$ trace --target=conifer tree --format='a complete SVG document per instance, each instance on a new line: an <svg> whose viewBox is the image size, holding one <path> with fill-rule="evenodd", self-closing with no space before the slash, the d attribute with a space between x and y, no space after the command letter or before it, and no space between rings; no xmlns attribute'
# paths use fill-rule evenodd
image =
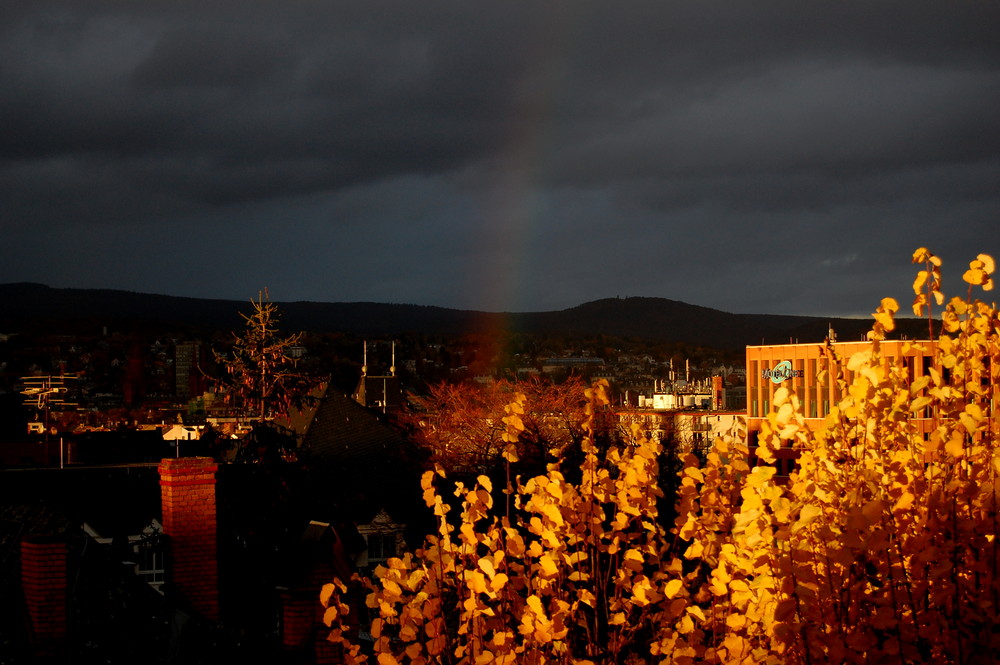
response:
<svg viewBox="0 0 1000 665"><path fill-rule="evenodd" d="M302 332L282 337L278 328L280 313L276 304L271 302L265 289L258 294L258 299L250 301L253 309L250 314L240 313L246 325L241 334L233 332L233 348L229 355L216 353L216 359L224 365L229 380L224 382L227 400L232 402L244 417L257 422L251 439L270 449L288 448L287 443L280 446L261 444L275 438L272 432L262 430L274 430L274 420L287 416L292 407L298 409L304 405L315 382L296 368L294 359L289 356L290 350L301 343Z"/></svg>

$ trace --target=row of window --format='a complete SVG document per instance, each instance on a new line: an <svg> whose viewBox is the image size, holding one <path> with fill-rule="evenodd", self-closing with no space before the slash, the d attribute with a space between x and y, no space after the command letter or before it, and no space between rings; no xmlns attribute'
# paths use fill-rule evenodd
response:
<svg viewBox="0 0 1000 665"><path fill-rule="evenodd" d="M837 404L843 397L836 378L836 372L828 368L829 362L824 358L805 358L789 359L781 358L764 360L748 359L747 386L748 414L749 418L761 418L769 414L774 392L781 386L785 386L798 396L805 416L809 418L823 418L830 412L831 405ZM902 358L908 383L925 374L926 370L932 363L932 357L928 355L919 356L909 355ZM789 362L793 371L783 373L790 378L775 380L769 378L781 362ZM843 367L843 377L849 386L854 380L854 372ZM899 361L897 356L886 355L883 361L887 366L893 366ZM823 381L818 381L818 373L824 370L829 372ZM987 370L983 380L985 385L989 380ZM781 347L776 347L777 354L781 352ZM846 365L847 357L841 360ZM793 351L791 346L785 352ZM948 380L946 369L944 379Z"/></svg>

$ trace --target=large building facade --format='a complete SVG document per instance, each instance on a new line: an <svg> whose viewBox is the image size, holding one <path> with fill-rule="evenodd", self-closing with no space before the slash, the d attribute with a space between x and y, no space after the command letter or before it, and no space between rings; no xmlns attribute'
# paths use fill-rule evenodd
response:
<svg viewBox="0 0 1000 665"><path fill-rule="evenodd" d="M854 354L872 349L870 341L750 346L746 350L747 400L747 428L752 446L763 421L771 409L775 391L784 386L797 394L807 426L817 427L844 396L838 376L850 386L854 379L854 373L847 365ZM933 353L935 342L924 340L887 340L880 343L880 360L884 367L899 366L904 368L909 382L929 373L931 366L939 371L946 382L951 372L938 364ZM984 386L990 386L988 392L992 401L996 400L1000 386L1000 366L989 366L988 361L980 380ZM932 413L915 413L911 421L918 430L926 434L934 428Z"/></svg>
<svg viewBox="0 0 1000 665"><path fill-rule="evenodd" d="M848 362L854 354L872 349L871 341L854 342L802 343L779 345L747 346L746 353L747 400L746 405L747 443L750 448L751 465L756 464L756 445L762 422L771 410L775 392L783 386L798 396L806 425L817 429L830 412L844 397L844 389L853 383L853 372L848 369ZM909 380L926 374L934 361L930 343L926 341L882 341L881 346L881 361L886 367L904 362ZM796 467L799 451L793 448L782 448L774 452L778 478L786 478ZM929 414L918 414L913 423L925 436L934 426Z"/></svg>

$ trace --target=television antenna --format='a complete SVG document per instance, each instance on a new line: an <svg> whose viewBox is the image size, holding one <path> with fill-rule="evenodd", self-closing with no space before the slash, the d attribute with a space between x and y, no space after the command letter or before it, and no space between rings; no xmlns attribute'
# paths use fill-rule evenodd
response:
<svg viewBox="0 0 1000 665"><path fill-rule="evenodd" d="M46 438L48 436L49 426L49 412L53 409L75 408L79 404L69 400L69 388L65 381L76 380L80 377L73 375L62 375L56 376L46 375L21 377L23 388L20 394L25 395L24 404L43 412Z"/></svg>

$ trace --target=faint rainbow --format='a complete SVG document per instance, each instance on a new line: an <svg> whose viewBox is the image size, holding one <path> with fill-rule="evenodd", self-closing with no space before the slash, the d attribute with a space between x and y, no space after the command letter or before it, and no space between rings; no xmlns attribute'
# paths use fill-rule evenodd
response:
<svg viewBox="0 0 1000 665"><path fill-rule="evenodd" d="M475 282L483 287L480 302L489 303L488 310L502 312L522 312L529 308L530 297L536 289L546 288L545 284L532 281L531 266L559 248L544 245L540 231L545 222L546 207L541 193L551 150L559 128L559 121L574 75L576 47L587 18L583 3L544 3L538 6L548 13L533 40L537 53L526 60L535 65L515 82L509 97L515 101L506 112L517 120L512 123L501 153L501 181L494 186L484 207L487 220L484 241L491 244L496 260L485 262L479 267L484 271ZM526 97L533 102L528 105L515 103Z"/></svg>

